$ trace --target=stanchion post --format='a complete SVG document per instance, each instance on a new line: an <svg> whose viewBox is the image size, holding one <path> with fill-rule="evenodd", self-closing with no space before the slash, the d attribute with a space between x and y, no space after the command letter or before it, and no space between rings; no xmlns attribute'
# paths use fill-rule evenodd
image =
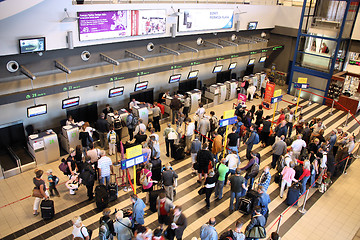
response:
<svg viewBox="0 0 360 240"><path fill-rule="evenodd" d="M278 103L276 106L276 111L274 112L279 113L278 109L279 105Z"/></svg>
<svg viewBox="0 0 360 240"><path fill-rule="evenodd" d="M304 214L308 211L305 209L305 206L308 196L310 190L309 188L306 192L306 193L303 204L302 208L300 209L299 210L300 213Z"/></svg>
<svg viewBox="0 0 360 240"><path fill-rule="evenodd" d="M333 110L334 104L335 102L333 98L331 110L330 114L333 115Z"/></svg>
<svg viewBox="0 0 360 240"><path fill-rule="evenodd" d="M309 105L313 104L312 103L312 94L310 93L308 106Z"/></svg>
<svg viewBox="0 0 360 240"><path fill-rule="evenodd" d="M278 105L278 102L276 102L275 105L276 105L274 109L273 116L272 120L271 127L272 128L275 116L276 109Z"/></svg>
<svg viewBox="0 0 360 240"><path fill-rule="evenodd" d="M348 155L346 162L343 172L343 174L347 174L346 170L349 158L351 157L349 156Z"/></svg>
<svg viewBox="0 0 360 240"><path fill-rule="evenodd" d="M276 232L279 233L279 231L281 223L283 216L282 214L281 214L279 219Z"/></svg>
<svg viewBox="0 0 360 240"><path fill-rule="evenodd" d="M303 108L303 106L301 106L300 110L300 114L302 114Z"/></svg>
<svg viewBox="0 0 360 240"><path fill-rule="evenodd" d="M299 103L300 97L297 98L297 103L295 112L294 116L296 116ZM299 97L301 93L301 91L302 90L300 87L299 92Z"/></svg>
<svg viewBox="0 0 360 240"><path fill-rule="evenodd" d="M360 141L358 141L358 147L356 153L355 157L354 155L355 158L359 158L359 153L360 145Z"/></svg>
<svg viewBox="0 0 360 240"><path fill-rule="evenodd" d="M297 98L296 94L297 95L296 93L299 91L297 90L299 89L295 88L295 92L294 97L292 100L294 101L298 101L297 100L299 96L299 93Z"/></svg>
<svg viewBox="0 0 360 240"><path fill-rule="evenodd" d="M226 133L224 141L224 145L223 158L225 157L226 151L227 138L229 126L228 124L226 127Z"/></svg>
<svg viewBox="0 0 360 240"><path fill-rule="evenodd" d="M133 176L134 180L134 193L136 196L136 187L137 189L136 182L136 167L134 164L133 169L133 174L134 178Z"/></svg>
<svg viewBox="0 0 360 240"><path fill-rule="evenodd" d="M345 128L347 126L348 120L350 114L350 110L348 110L348 112L345 124L344 125Z"/></svg>

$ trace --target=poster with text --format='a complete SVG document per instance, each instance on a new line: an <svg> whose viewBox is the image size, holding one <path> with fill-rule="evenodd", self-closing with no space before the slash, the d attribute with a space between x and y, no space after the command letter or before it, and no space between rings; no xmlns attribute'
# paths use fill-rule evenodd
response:
<svg viewBox="0 0 360 240"><path fill-rule="evenodd" d="M233 24L233 9L213 9L215 10L209 9L181 9L179 17L178 30L179 32L194 31L202 30L223 29L228 29L232 28Z"/></svg>
<svg viewBox="0 0 360 240"><path fill-rule="evenodd" d="M166 32L166 11L164 10L132 10L131 12L132 18L131 16L132 22L132 29L131 34L132 36L143 35L158 34L162 34Z"/></svg>

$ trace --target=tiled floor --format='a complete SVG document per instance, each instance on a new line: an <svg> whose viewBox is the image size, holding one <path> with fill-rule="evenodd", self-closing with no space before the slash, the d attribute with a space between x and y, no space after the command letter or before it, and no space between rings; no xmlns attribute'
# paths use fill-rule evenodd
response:
<svg viewBox="0 0 360 240"><path fill-rule="evenodd" d="M61 194L60 198L54 197L57 215L50 221L43 221L40 216L36 217L32 215L33 198L29 197L32 187L33 170L7 179L0 180L0 216L3 220L0 226L0 238L11 239L17 238L22 239L65 239L71 236L72 229L70 220L77 215L81 215L85 225L94 230L93 237L97 236L98 220L101 215L95 208L95 203L86 201L86 188L81 187L76 195L69 195L68 191L63 184L67 178L58 169L59 162L55 162L39 168L46 170L51 168L61 180L58 188ZM319 228L323 232L327 234L333 232L338 237L330 239L352 239L359 227L359 219L355 216L360 216L358 211L359 195L356 183L360 169L356 170L359 163L355 162L351 167L347 175L339 178L324 196L312 188L306 207L309 211L303 217L294 206L284 215L280 232L284 239L300 239L300 235L304 239L309 239L313 236L324 239L315 229ZM170 161L179 178L175 203L183 206L184 212L188 219L189 225L185 230L183 238L187 240L194 236L198 237L200 227L211 217L216 217L217 223L216 228L219 233L232 226L239 217L246 224L250 218L238 212L229 213L228 209L229 203L229 187L224 187L224 198L218 202L211 202L210 210L205 209L204 197L197 194L200 185L196 183L197 178L191 174L191 160L188 158L182 161L171 160L165 156L165 149L163 137L159 133L162 153L161 157L163 164ZM323 118L327 128L324 134L329 134L331 129L344 123L347 114L336 109L333 115L329 114L329 107L313 104L309 106L305 100L301 100L300 105L304 106L303 112L306 120L310 120L314 116ZM269 206L270 210L267 226L268 232L274 231L276 226L270 229L280 214L288 208L283 199L278 198L279 190L278 185L272 181L268 191L272 201ZM129 193L120 190L118 199L110 204L110 209L130 207ZM253 149L261 154L261 169L272 161L270 147L264 148L257 146ZM157 225L157 215L146 209L145 224L154 229ZM232 108L233 101L229 101L206 110L214 110L220 117L224 111ZM352 132L359 127L355 120L351 120L346 129ZM241 159L245 154L245 147L241 145ZM290 101L293 97L285 94L284 99ZM281 101L280 108L284 107L289 104ZM254 101L249 104L260 104L259 99ZM273 111L265 111L265 115L270 115ZM144 193L138 193L141 198L145 197ZM320 220L315 220L317 216L321 216ZM243 166L248 161L242 161ZM352 212L355 217L349 217ZM308 224L312 221L317 224ZM341 231L345 233L340 237ZM301 205L303 200L299 200Z"/></svg>

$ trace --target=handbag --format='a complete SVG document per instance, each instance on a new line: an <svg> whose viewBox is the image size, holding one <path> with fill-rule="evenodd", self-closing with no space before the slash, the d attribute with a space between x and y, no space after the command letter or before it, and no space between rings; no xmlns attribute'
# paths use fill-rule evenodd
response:
<svg viewBox="0 0 360 240"><path fill-rule="evenodd" d="M32 197L34 197L43 198L43 194L42 196L40 189L38 189L34 188L32 193Z"/></svg>
<svg viewBox="0 0 360 240"><path fill-rule="evenodd" d="M245 235L247 238L251 238L262 239L266 238L266 231L264 227L260 226L256 226L254 227L249 231L245 231Z"/></svg>
<svg viewBox="0 0 360 240"><path fill-rule="evenodd" d="M201 195L205 194L206 190L205 191L205 187L203 187L198 190L198 194Z"/></svg>

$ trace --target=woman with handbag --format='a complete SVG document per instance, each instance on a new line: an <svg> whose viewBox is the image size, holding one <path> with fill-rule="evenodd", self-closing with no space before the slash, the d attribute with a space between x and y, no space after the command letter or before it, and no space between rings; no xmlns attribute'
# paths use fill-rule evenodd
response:
<svg viewBox="0 0 360 240"><path fill-rule="evenodd" d="M43 170L40 170L36 169L35 172L35 177L33 178L33 182L35 186L33 190L33 192L32 196L35 197L33 209L34 210L33 215L36 216L40 213L38 211L40 203L42 199L49 199L49 195L46 189L45 181L41 178L43 174Z"/></svg>

